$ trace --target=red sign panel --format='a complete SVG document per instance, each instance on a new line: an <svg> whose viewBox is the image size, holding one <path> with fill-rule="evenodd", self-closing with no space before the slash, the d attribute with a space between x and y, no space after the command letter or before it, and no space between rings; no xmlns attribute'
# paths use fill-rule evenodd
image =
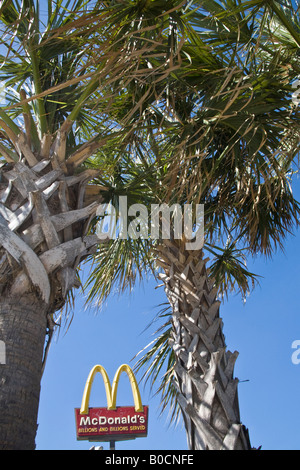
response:
<svg viewBox="0 0 300 470"><path fill-rule="evenodd" d="M138 437L147 437L148 419L148 406L144 406L142 412L136 412L134 407L117 407L116 410L109 410L106 408L89 408L88 414L80 414L80 409L76 407L75 411L77 438L79 440L101 441L105 441L134 439Z"/></svg>

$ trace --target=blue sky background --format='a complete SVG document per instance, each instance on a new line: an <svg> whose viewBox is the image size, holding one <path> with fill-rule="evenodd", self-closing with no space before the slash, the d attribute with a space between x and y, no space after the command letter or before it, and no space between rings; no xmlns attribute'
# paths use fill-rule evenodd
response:
<svg viewBox="0 0 300 470"><path fill-rule="evenodd" d="M220 313L224 323L224 331L228 349L239 351L240 355L236 363L235 376L240 379L239 392L241 419L244 425L248 427L252 445L267 450L300 450L300 366L292 363L292 343L300 338L300 305L299 292L300 232L289 236L285 244L285 253L277 252L272 261L259 258L249 261L248 268L261 276L260 286L255 289L244 304L239 296L232 295L221 307ZM116 370L123 362L133 366L132 357L151 341L151 330L143 331L158 311L159 304L166 301L163 288L155 289L156 284L152 279L145 285L136 287L131 295L112 296L100 313L93 309L85 310L83 296L78 292L74 318L68 332L62 331L52 344L42 384L37 443L37 450L87 450L93 445L86 441L76 441L74 408L80 407L84 385L91 368L96 364L104 365L112 381ZM167 414L159 417L159 398L150 393L149 388L140 387L143 404L150 406L148 437L116 444L116 450L136 450L140 449L159 450L187 450L184 427L168 427ZM106 406L106 399L102 380L99 374L95 380L91 395L90 406ZM122 374L118 394L117 405L132 405L133 401L127 374ZM296 181L295 197L300 199L299 181ZM109 443L102 443L104 449L108 449Z"/></svg>

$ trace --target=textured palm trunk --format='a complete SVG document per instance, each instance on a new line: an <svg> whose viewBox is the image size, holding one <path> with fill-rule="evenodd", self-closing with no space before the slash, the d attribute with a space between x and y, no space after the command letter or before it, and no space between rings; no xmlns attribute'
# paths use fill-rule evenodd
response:
<svg viewBox="0 0 300 470"><path fill-rule="evenodd" d="M40 151L33 153L30 147L30 134L25 135L20 131L19 137L11 136L11 141L18 154L18 161L12 161L9 155L5 155L7 162L0 169L0 340L6 349L6 364L0 364L0 449L34 449L41 376L45 363L49 341L53 332L55 312L63 307L70 289L78 286L76 270L81 260L95 250L99 240L96 235L88 235L88 227L101 199L98 188L89 183L98 174L93 170L77 171L78 166L93 152L93 145L85 145L67 159L66 154L66 134L72 123L67 121L55 136L45 135L40 143Z"/></svg>
<svg viewBox="0 0 300 470"><path fill-rule="evenodd" d="M241 424L240 418L238 396L238 379L233 377L233 372L238 353L227 351L224 336L222 330L222 321L219 315L220 302L216 300L217 291L209 280L206 265L202 251L186 251L184 242L178 243L171 241L167 241L159 250L159 262L166 272L161 276L165 285L165 290L173 311L171 343L176 357L175 374L175 383L178 393L177 398L181 408L187 434L189 450L251 450L247 429Z"/></svg>
<svg viewBox="0 0 300 470"><path fill-rule="evenodd" d="M25 450L35 449L35 439L37 428L37 420L44 345L46 330L46 306L33 294L27 294L21 297L9 298L1 298L0 309L0 332L6 347L6 364L0 366L1 374L0 401L0 449Z"/></svg>

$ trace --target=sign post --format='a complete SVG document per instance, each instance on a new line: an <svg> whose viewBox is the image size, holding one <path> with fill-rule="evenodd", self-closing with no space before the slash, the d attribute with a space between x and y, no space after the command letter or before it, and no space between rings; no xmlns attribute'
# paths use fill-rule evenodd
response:
<svg viewBox="0 0 300 470"><path fill-rule="evenodd" d="M110 450L115 450L115 442L118 441L135 439L139 437L146 437L148 430L148 406L143 406L137 382L132 370L128 365L124 364L116 371L112 387L106 371L101 365L94 366L88 377L83 394L81 408L75 408L75 416L77 440L102 441L110 441ZM89 408L89 401L92 384L97 373L101 373L106 391L107 403L107 408ZM117 407L116 404L118 383L122 372L126 372L129 378L132 390L135 406Z"/></svg>

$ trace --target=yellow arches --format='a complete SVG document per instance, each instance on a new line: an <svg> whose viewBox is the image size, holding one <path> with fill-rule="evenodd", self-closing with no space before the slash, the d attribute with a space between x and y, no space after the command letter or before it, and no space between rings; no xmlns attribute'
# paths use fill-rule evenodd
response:
<svg viewBox="0 0 300 470"><path fill-rule="evenodd" d="M118 369L114 377L112 387L106 371L103 366L99 365L94 366L89 375L85 386L80 410L80 414L86 414L88 413L91 388L96 374L99 372L102 376L104 383L106 393L107 401L107 409L112 410L116 410L117 390L120 377L122 372L126 372L128 376L131 386L134 400L135 408L135 412L142 412L143 408L140 394L137 382L133 372L131 368L126 364L122 364Z"/></svg>
<svg viewBox="0 0 300 470"><path fill-rule="evenodd" d="M105 387L107 402L108 409L112 409L112 400L111 385L106 370L100 365L94 366L89 375L84 389L81 406L80 414L87 414L88 412L90 395L91 389L95 376L98 372L102 375Z"/></svg>

